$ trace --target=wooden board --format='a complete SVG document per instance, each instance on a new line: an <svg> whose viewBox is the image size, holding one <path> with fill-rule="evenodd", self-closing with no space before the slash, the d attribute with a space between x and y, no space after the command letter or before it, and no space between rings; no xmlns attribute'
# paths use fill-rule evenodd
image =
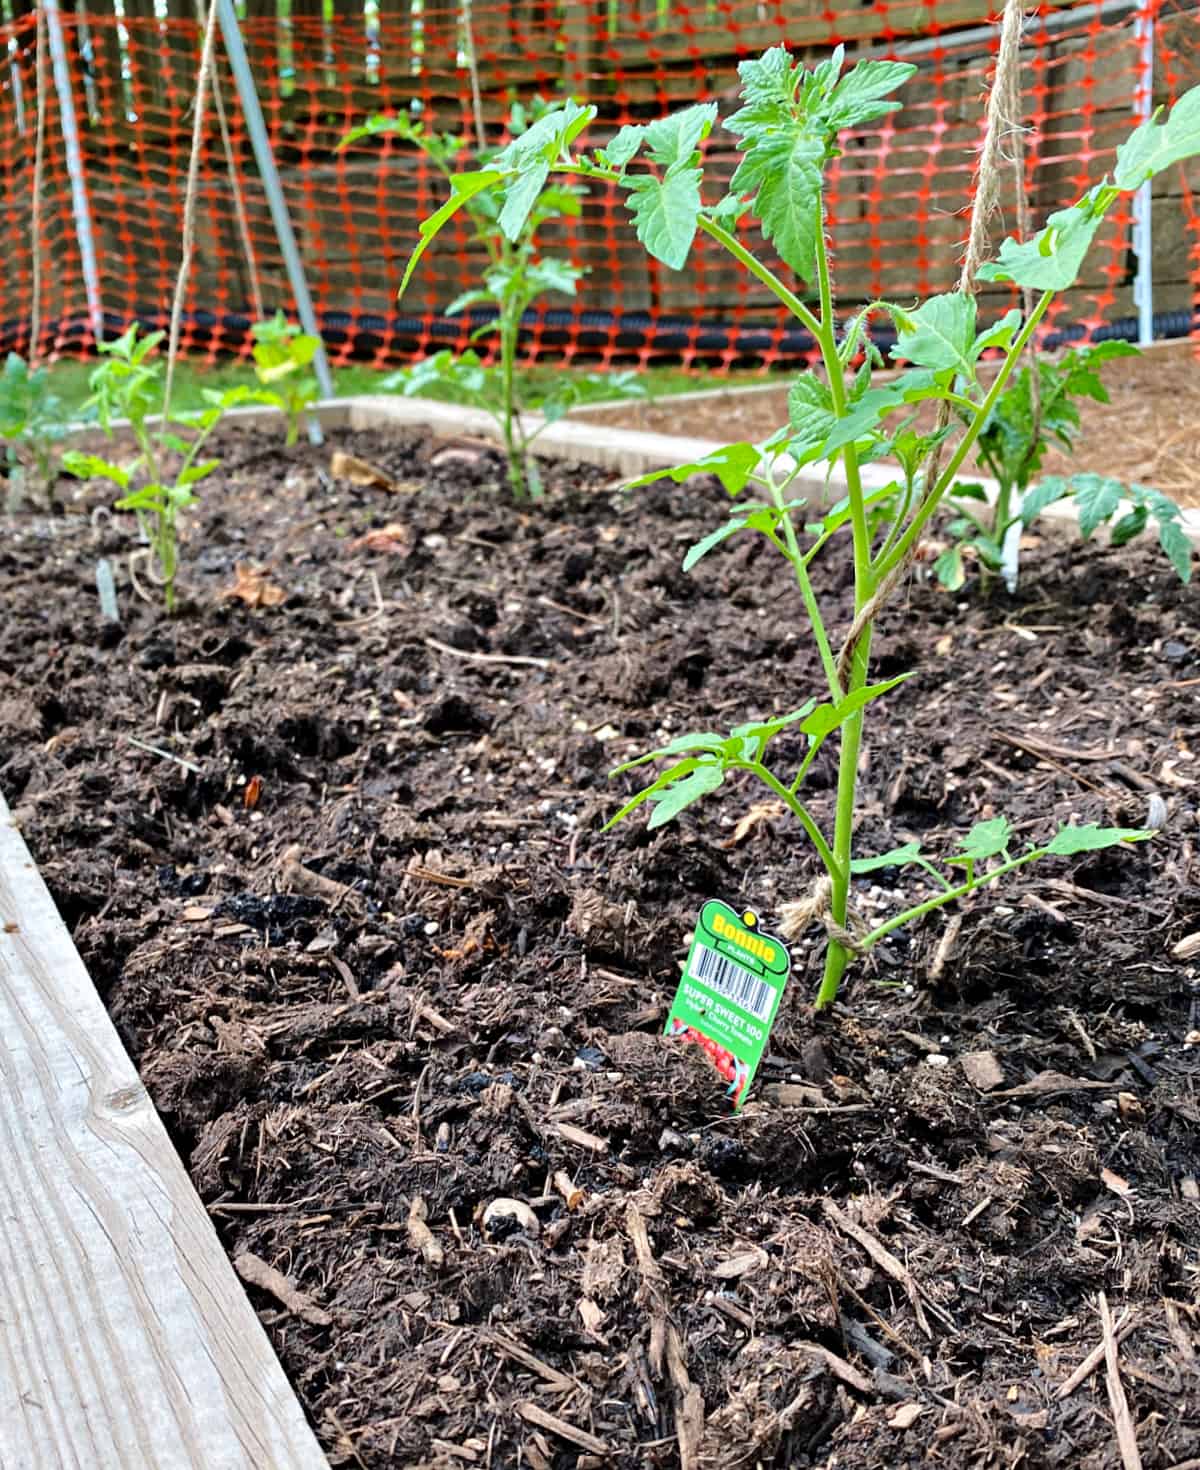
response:
<svg viewBox="0 0 1200 1470"><path fill-rule="evenodd" d="M0 1465L11 1470L327 1470L327 1464L156 1112L121 1043L5 804L0 796Z"/></svg>

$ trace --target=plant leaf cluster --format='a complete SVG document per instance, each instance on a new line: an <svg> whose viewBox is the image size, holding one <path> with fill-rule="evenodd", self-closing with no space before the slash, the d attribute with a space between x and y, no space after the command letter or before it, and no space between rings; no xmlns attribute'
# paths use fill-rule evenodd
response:
<svg viewBox="0 0 1200 1470"><path fill-rule="evenodd" d="M63 469L82 479L104 478L122 492L113 506L134 513L143 539L149 547L168 613L174 611L178 557L177 524L179 513L197 502L193 488L219 468L219 458L201 459L201 451L227 411L234 407L269 401L263 392L243 385L223 391L204 389L205 408L196 412L163 417L156 426L148 423L151 413L161 406L162 364L153 356L165 335L161 330L140 336L137 322L118 338L98 345L103 360L88 379L91 392L83 411L111 438L122 420L135 441L135 452L125 461L72 449L63 456Z"/></svg>
<svg viewBox="0 0 1200 1470"><path fill-rule="evenodd" d="M870 642L877 613L977 444L1002 445L1001 406L1021 358L1057 292L1071 286L1108 209L1155 172L1200 150L1200 87L1182 97L1166 118L1143 126L1118 154L1116 175L1097 184L1027 241L1007 239L979 277L1028 289L1037 297L1027 316L1016 308L982 329L972 293L952 290L919 304L872 302L843 324L836 312L823 197L825 167L839 152L846 129L879 126L898 105L891 95L915 69L907 64L866 60L846 71L842 49L809 69L780 46L740 65L740 107L722 123L741 155L728 190L710 203L705 200L704 145L720 119L715 104L702 101L654 122L623 127L589 153L580 144L595 111L572 100L550 108L482 170L452 178L450 200L421 227L414 262L455 214L492 190L501 190L500 230L508 241L519 240L539 191L555 175L609 185L622 195L638 238L651 256L673 270L685 269L698 233L722 248L809 333L821 356L821 371L799 374L790 394L788 423L759 443L738 442L634 483L712 473L735 503L726 522L687 551L686 569L708 568L724 543L741 534L762 535L790 564L829 692L774 720L739 726L728 734L684 735L618 769L662 761L662 772L625 802L614 822L647 805L653 830L670 822L740 772L755 777L789 808L809 836L828 879L832 922L845 930L851 881L865 862L853 855L858 765L865 715L899 680L870 682ZM1147 834L1128 829L1070 828L1055 834L1047 844L1012 858L1008 823L998 817L973 829L946 864L966 875L957 885L943 878L934 896L885 922L868 941L1028 862L1138 840ZM855 620L838 647L808 571L836 540L852 568ZM836 735L838 774L832 832L823 828L799 795L812 761L831 735ZM801 521L805 501L791 492L805 465L844 468L848 495L817 520ZM1094 357L1074 361L1063 393L1052 392L1048 432L1070 439L1073 394L1101 392ZM1142 491L1114 529L1122 538L1154 519L1173 545L1179 530L1164 501ZM882 359L869 334L870 319L888 317L897 335L890 356L904 369L886 382L874 381ZM829 944L817 1005L832 1001L852 953L836 936ZM784 733L806 742L787 780L764 762L768 743ZM1085 526L1115 511L1111 489L1075 481L1069 493L1084 497ZM876 491L863 487L862 464L887 455L899 464L895 480ZM933 399L953 410L948 429L922 433L914 410ZM915 844L867 863L914 861L939 872ZM750 221L782 265L770 263L744 243ZM1021 416L1019 377L1009 417ZM985 356L999 360L994 372L979 374ZM806 283L807 296L797 295L792 278Z"/></svg>
<svg viewBox="0 0 1200 1470"><path fill-rule="evenodd" d="M0 374L0 438L4 439L10 479L20 479L22 489L29 480L35 480L43 496L48 493L54 473L56 447L67 432L65 409L51 389L49 371L43 366L32 367L18 354L10 351Z"/></svg>
<svg viewBox="0 0 1200 1470"><path fill-rule="evenodd" d="M315 374L309 370L321 345L320 337L302 331L298 324L289 321L281 310L272 317L254 324L251 329L253 343L251 351L260 388L259 401L278 407L284 413L287 425L286 443L289 447L297 443L302 415L319 399L319 389Z"/></svg>

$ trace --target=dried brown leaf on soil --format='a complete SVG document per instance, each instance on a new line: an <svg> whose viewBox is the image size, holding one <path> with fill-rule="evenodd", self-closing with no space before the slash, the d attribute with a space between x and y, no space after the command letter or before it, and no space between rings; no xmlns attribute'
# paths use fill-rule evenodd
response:
<svg viewBox="0 0 1200 1470"><path fill-rule="evenodd" d="M237 600L252 608L265 608L279 606L285 601L287 595L284 589L271 582L266 569L248 563L236 562L234 566L235 582L220 593L223 600Z"/></svg>

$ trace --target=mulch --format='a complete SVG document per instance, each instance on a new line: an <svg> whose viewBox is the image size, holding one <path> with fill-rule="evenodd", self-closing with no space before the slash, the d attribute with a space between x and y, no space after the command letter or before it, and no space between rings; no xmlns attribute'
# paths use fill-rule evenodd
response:
<svg viewBox="0 0 1200 1470"><path fill-rule="evenodd" d="M171 621L133 595L125 565L131 527L64 483L57 512L8 516L0 540L0 784L333 1465L361 1467L902 1467L1128 1470L1131 1434L1145 1470L1200 1464L1200 940L1200 620L1195 597L1155 555L1048 538L1027 549L1021 588L940 592L919 573L882 621L872 666L879 677L915 669L868 723L859 853L916 838L941 851L972 821L1004 811L1027 842L1067 819L1138 825L1165 802L1166 826L1152 843L1039 866L882 944L827 1013L811 1011L822 940L804 936L762 1071L737 1117L703 1058L659 1038L698 908L710 896L757 909L767 930L815 877L811 851L762 791L737 785L655 834L639 818L600 834L631 778L607 778L618 762L686 728L721 728L799 704L821 681L788 571L757 540L734 540L693 577L678 570L686 546L712 527L726 497L715 483L620 494L593 471L558 465L543 505L509 508L495 455L398 436L338 436L332 442L385 471L375 486L334 475L326 452L228 433L223 468L188 515L180 615ZM857 907L881 916L912 899L913 873L887 870L858 883ZM831 554L817 565L821 595L846 614L849 569ZM104 622L94 592L98 557L114 567L122 622ZM829 820L834 768L823 752L810 778L814 811ZM800 749L787 733L776 742L781 767Z"/></svg>

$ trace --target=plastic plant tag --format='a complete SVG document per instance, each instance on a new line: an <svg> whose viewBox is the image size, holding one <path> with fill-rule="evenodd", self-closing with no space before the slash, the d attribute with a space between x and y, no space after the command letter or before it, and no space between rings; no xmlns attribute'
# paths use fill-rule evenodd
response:
<svg viewBox="0 0 1200 1470"><path fill-rule="evenodd" d="M664 1031L665 1037L693 1042L704 1049L727 1082L734 1109L739 1111L762 1056L791 967L790 955L782 940L759 931L757 916L748 910L740 915L722 901L710 900L702 907L686 964Z"/></svg>

